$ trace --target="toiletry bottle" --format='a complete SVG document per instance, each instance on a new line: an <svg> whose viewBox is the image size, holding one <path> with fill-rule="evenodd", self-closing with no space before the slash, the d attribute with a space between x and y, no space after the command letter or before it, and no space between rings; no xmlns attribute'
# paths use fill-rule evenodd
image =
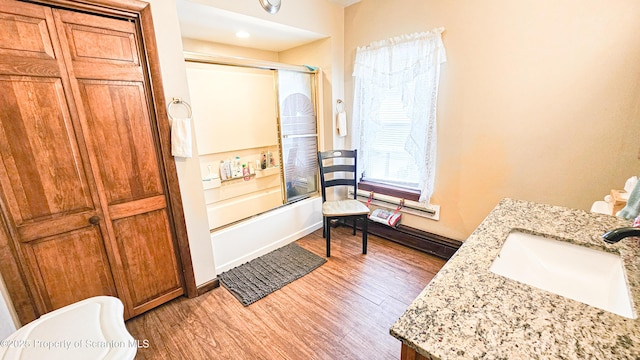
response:
<svg viewBox="0 0 640 360"><path fill-rule="evenodd" d="M239 156L236 156L235 159L235 172L234 177L242 177L242 167Z"/></svg>
<svg viewBox="0 0 640 360"><path fill-rule="evenodd" d="M231 178L237 177L236 176L235 162L234 159L230 159L229 162L230 179Z"/></svg>
<svg viewBox="0 0 640 360"><path fill-rule="evenodd" d="M225 162L221 160L220 163L220 179L223 180L227 180L227 171L226 167Z"/></svg>
<svg viewBox="0 0 640 360"><path fill-rule="evenodd" d="M242 164L242 174L244 177L244 181L249 181L250 179L250 171L246 164Z"/></svg>
<svg viewBox="0 0 640 360"><path fill-rule="evenodd" d="M262 155L262 160L261 169L263 169L263 170L267 168L267 160L266 155L264 152Z"/></svg>
<svg viewBox="0 0 640 360"><path fill-rule="evenodd" d="M231 165L231 160L226 160L225 163L225 169L227 177L227 179L231 179L232 178Z"/></svg>

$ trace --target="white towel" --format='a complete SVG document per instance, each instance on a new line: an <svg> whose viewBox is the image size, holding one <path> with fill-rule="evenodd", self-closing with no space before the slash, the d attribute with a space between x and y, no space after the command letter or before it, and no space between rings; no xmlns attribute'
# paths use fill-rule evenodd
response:
<svg viewBox="0 0 640 360"><path fill-rule="evenodd" d="M347 121L346 112L340 110L337 114L337 124L336 124L338 131L339 136L343 137L347 136Z"/></svg>
<svg viewBox="0 0 640 360"><path fill-rule="evenodd" d="M188 158L192 157L192 145L191 122L191 118L172 118L171 137L172 155L176 157L183 157Z"/></svg>

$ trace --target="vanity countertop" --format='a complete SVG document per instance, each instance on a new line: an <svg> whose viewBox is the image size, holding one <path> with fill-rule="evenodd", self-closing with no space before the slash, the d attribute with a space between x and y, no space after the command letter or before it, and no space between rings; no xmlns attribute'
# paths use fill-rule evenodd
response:
<svg viewBox="0 0 640 360"><path fill-rule="evenodd" d="M634 238L626 238L616 244L608 245L600 237L605 231L624 226L630 226L630 222L616 217L567 208L504 198L464 243L390 329L392 335L428 359L640 359L640 319L630 319L494 274L489 270L509 233L516 230L548 236L588 247L620 254L624 262L636 314L640 303L640 248Z"/></svg>

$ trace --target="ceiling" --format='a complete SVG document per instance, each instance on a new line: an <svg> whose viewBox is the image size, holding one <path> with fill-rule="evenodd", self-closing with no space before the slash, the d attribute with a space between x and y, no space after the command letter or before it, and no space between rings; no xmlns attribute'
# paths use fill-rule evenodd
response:
<svg viewBox="0 0 640 360"><path fill-rule="evenodd" d="M358 2L362 1L360 0L328 0L328 1L344 6L342 7L346 7Z"/></svg>
<svg viewBox="0 0 640 360"><path fill-rule="evenodd" d="M292 48L327 37L327 35L313 32L254 17L217 8L200 2L189 0L177 0L177 10L183 37L231 45L278 52ZM361 0L326 0L345 7ZM251 36L247 38L238 38L235 34L239 31L248 32ZM296 0L285 0L285 6L287 1L298 1ZM259 6L258 0L255 5Z"/></svg>

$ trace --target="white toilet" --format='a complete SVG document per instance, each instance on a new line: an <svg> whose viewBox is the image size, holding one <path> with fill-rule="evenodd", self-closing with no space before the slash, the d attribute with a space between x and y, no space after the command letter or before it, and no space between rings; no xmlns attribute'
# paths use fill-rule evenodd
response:
<svg viewBox="0 0 640 360"><path fill-rule="evenodd" d="M122 302L115 297L103 296L97 296L64 307L43 315L38 319L20 328L5 340L0 341L0 359L5 360L45 359L49 360L58 359L62 360L111 359L117 360L134 359L139 343L130 335L125 326L123 315L124 308Z"/></svg>

